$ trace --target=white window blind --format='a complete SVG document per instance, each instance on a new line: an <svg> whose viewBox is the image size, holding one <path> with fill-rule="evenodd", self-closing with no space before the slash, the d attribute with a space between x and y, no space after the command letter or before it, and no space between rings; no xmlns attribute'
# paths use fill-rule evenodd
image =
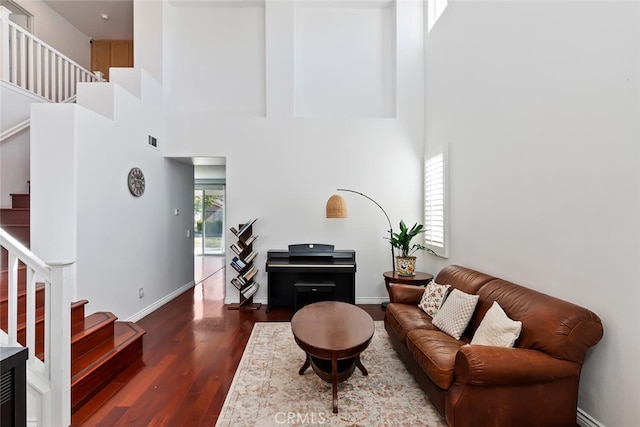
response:
<svg viewBox="0 0 640 427"><path fill-rule="evenodd" d="M445 249L445 196L445 157L443 152L426 159L425 164L425 245L432 249L439 255L446 256Z"/></svg>

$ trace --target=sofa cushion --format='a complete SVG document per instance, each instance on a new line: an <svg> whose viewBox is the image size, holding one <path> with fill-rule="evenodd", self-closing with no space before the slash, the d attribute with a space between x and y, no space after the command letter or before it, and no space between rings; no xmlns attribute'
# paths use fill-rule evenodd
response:
<svg viewBox="0 0 640 427"><path fill-rule="evenodd" d="M418 305L425 313L432 317L436 314L439 309L450 286L447 284L443 285L432 281L427 284L420 302Z"/></svg>
<svg viewBox="0 0 640 427"><path fill-rule="evenodd" d="M457 289L453 289L433 319L433 325L450 335L455 339L459 339L465 330L474 312L479 296L465 293Z"/></svg>
<svg viewBox="0 0 640 427"><path fill-rule="evenodd" d="M399 303L389 303L386 308L385 319L388 324L396 333L402 342L406 342L406 333L415 329L425 329L436 330L436 327L433 326L431 322L431 318L422 311L418 306Z"/></svg>
<svg viewBox="0 0 640 427"><path fill-rule="evenodd" d="M601 338L603 334L603 328L600 318L589 310L574 304L501 279L496 279L484 285L479 291L480 299L474 318L468 328L475 329L494 301L498 302L508 317L522 321L522 329L515 347L542 351L560 359L569 360L581 364L587 348L596 344Z"/></svg>
<svg viewBox="0 0 640 427"><path fill-rule="evenodd" d="M504 347L513 347L516 340L520 333L522 325L521 321L514 321L508 317L498 303L494 301L491 307L487 312L476 331L471 342L472 345L484 345Z"/></svg>
<svg viewBox="0 0 640 427"><path fill-rule="evenodd" d="M408 352L424 371L434 384L445 391L452 385L454 377L454 367L457 350L466 342L457 340L445 333L435 330L418 329L408 332L406 340Z"/></svg>
<svg viewBox="0 0 640 427"><path fill-rule="evenodd" d="M479 289L485 284L494 279L494 277L468 268L455 265L451 265L442 269L435 278L435 282L450 284L452 288L456 288L466 293L473 294L477 294Z"/></svg>

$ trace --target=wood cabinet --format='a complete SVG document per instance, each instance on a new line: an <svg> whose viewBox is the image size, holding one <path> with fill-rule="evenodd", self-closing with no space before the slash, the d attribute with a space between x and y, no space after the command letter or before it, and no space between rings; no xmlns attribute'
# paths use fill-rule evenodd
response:
<svg viewBox="0 0 640 427"><path fill-rule="evenodd" d="M237 273L236 277L231 279L231 283L239 292L240 302L236 304L230 304L227 309L259 309L262 304L253 302L253 296L259 288L259 284L255 280L258 270L253 263L257 255L253 248L253 243L257 237L253 233L252 227L257 219L253 219L244 224L240 224L237 229L233 227L229 230L239 239L230 246L235 255L231 262L231 265Z"/></svg>
<svg viewBox="0 0 640 427"><path fill-rule="evenodd" d="M109 81L109 67L133 67L133 40L93 40L91 47L91 71L101 71Z"/></svg>
<svg viewBox="0 0 640 427"><path fill-rule="evenodd" d="M21 347L0 347L0 380L1 388L0 425L5 426L26 426L26 401L27 397L26 378L26 361L28 358L28 349Z"/></svg>

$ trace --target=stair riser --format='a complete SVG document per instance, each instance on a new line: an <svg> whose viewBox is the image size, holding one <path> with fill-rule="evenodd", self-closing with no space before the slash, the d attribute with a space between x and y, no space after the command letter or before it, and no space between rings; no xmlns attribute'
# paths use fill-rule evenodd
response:
<svg viewBox="0 0 640 427"><path fill-rule="evenodd" d="M8 294L8 270L4 269L0 271L0 299L6 299ZM17 279L18 285L18 290L24 290L26 286L26 269L18 267L18 275Z"/></svg>
<svg viewBox="0 0 640 427"><path fill-rule="evenodd" d="M85 317L85 305L87 301L86 300L78 303L73 303L71 309L71 328L72 326L71 335L73 335L82 331L84 326L83 321Z"/></svg>
<svg viewBox="0 0 640 427"><path fill-rule="evenodd" d="M13 225L25 225L30 224L30 211L25 209L0 209L0 226Z"/></svg>
<svg viewBox="0 0 640 427"><path fill-rule="evenodd" d="M98 329L91 334L76 342L72 343L71 353L72 361L78 358L101 343L108 340L113 340L114 334L114 322L109 322L109 323Z"/></svg>
<svg viewBox="0 0 640 427"><path fill-rule="evenodd" d="M30 247L30 225L3 225L2 228L13 237L26 247Z"/></svg>
<svg viewBox="0 0 640 427"><path fill-rule="evenodd" d="M72 336L71 353L72 386L71 395L72 412L76 411L86 402L95 395L124 370L133 365L142 367L143 340L144 330L134 324L119 322L114 322L117 318L111 313L96 313L86 318L85 307L86 301L79 301L71 304L71 332ZM12 209L0 209L0 226L25 246L30 247L30 198L28 194L12 194ZM39 287L36 296L36 305L37 309L35 353L36 357L43 357L45 325L43 311L45 296L44 287ZM18 339L21 344L26 345L26 330L24 324L24 313L26 309L26 295L19 295L26 287L26 270L23 264L18 273L18 302L19 322ZM6 328L8 307L7 296L8 275L6 271L0 271L0 322ZM8 253L3 248L0 252L0 269L5 270L8 264Z"/></svg>
<svg viewBox="0 0 640 427"><path fill-rule="evenodd" d="M15 208L29 208L30 206L30 195L28 194L11 194L12 202L12 207Z"/></svg>
<svg viewBox="0 0 640 427"><path fill-rule="evenodd" d="M44 357L43 352L44 354L44 334L45 324L44 319L36 323L36 341L35 339L36 354ZM26 346L26 329L19 330L18 331L18 341L21 345Z"/></svg>
<svg viewBox="0 0 640 427"><path fill-rule="evenodd" d="M43 316L36 320L36 335L35 339L36 343L36 354L41 356L44 352L44 336L45 324ZM18 329L17 333L18 341L21 345L26 346L26 329L24 323L18 325ZM0 323L0 329L7 332L6 317L2 317L2 321Z"/></svg>
<svg viewBox="0 0 640 427"><path fill-rule="evenodd" d="M9 305L7 298L0 298L0 317L2 325L4 326L7 318ZM36 289L36 309L44 307L45 297L45 289L42 287ZM25 293L18 295L17 310L18 308L18 316L23 315L26 310L26 302L27 298Z"/></svg>
<svg viewBox="0 0 640 427"><path fill-rule="evenodd" d="M92 397L98 393L104 386L110 382L122 371L137 361L140 363L142 356L142 345L143 341L141 336L130 343L127 348L118 353L118 356L108 360L95 371L73 386L71 392L72 413L76 411Z"/></svg>

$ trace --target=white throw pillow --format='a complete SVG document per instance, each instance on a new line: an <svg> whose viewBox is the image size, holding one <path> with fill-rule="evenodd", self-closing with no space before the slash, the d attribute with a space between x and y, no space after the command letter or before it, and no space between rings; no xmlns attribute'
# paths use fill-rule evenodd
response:
<svg viewBox="0 0 640 427"><path fill-rule="evenodd" d="M522 325L521 321L514 321L508 317L498 303L494 301L490 309L488 310L475 333L471 342L472 345L483 345L505 347L513 347L521 331Z"/></svg>
<svg viewBox="0 0 640 427"><path fill-rule="evenodd" d="M479 296L468 294L454 288L446 299L431 322L442 331L459 340L470 320L474 312Z"/></svg>
<svg viewBox="0 0 640 427"><path fill-rule="evenodd" d="M418 305L425 313L432 317L434 317L440 307L450 285L442 285L432 281L426 285L426 286L420 302Z"/></svg>

